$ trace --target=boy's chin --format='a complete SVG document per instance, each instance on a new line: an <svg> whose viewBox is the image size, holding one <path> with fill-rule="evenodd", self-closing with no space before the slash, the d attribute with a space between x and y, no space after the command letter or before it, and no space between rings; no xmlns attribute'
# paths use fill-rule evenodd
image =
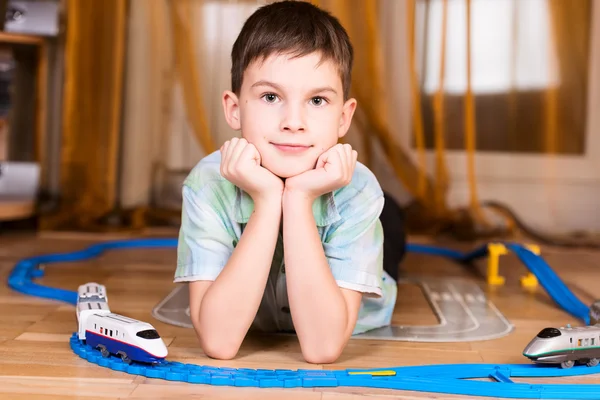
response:
<svg viewBox="0 0 600 400"><path fill-rule="evenodd" d="M313 166L294 166L290 165L284 166L286 165L280 166L270 166L262 165L267 169L275 175L283 179L294 177L314 168Z"/></svg>

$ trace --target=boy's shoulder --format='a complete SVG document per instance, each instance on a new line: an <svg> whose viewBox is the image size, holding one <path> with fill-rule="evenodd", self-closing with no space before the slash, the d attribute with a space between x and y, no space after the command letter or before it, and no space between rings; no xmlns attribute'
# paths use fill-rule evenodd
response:
<svg viewBox="0 0 600 400"><path fill-rule="evenodd" d="M360 162L357 161L351 182L347 185L339 189L334 192L334 198L337 204L344 203L350 201L361 201L370 200L372 201L380 197L383 197L383 191L378 180L375 175L367 166Z"/></svg>
<svg viewBox="0 0 600 400"><path fill-rule="evenodd" d="M201 159L192 169L184 180L183 185L188 187L195 192L201 191L203 189L207 186L217 185L234 186L222 176L220 172L221 154L220 150L217 150Z"/></svg>

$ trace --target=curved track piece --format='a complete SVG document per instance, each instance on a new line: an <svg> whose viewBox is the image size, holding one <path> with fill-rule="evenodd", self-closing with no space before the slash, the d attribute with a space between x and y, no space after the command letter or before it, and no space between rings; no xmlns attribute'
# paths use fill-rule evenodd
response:
<svg viewBox="0 0 600 400"><path fill-rule="evenodd" d="M567 370L531 365L457 364L386 368L367 370L360 369L344 370L265 370L222 368L166 361L154 366L136 363L126 364L119 358L112 355L108 358L102 357L100 353L80 341L75 332L70 340L70 345L74 352L82 358L98 365L131 374L174 381L202 384L226 386L272 388L354 387L364 387L427 392L510 398L533 398L588 399L597 398L600 385L588 384L547 384L513 383L509 377L546 377L587 375L600 372L600 367L591 367L580 366ZM495 378L498 382L474 381L467 380L471 378L491 378Z"/></svg>
<svg viewBox="0 0 600 400"><path fill-rule="evenodd" d="M43 255L24 259L18 262L8 278L8 284L12 289L29 295L64 301L76 305L76 292L39 285L32 282L32 278L41 276L44 272L38 268L44 264L63 262L81 261L97 257L107 250L112 250L138 248L163 248L176 247L178 239L174 238L152 238L104 242L90 246L84 250L68 253L62 253ZM590 320L589 312L590 308L581 302L566 286L541 257L531 252L525 246L507 242L506 246L516 254L524 264L537 278L553 300L567 312L589 324ZM420 244L408 244L406 251L446 257L458 262L466 263L487 255L487 246L482 246L470 252L466 253L451 249Z"/></svg>
<svg viewBox="0 0 600 400"><path fill-rule="evenodd" d="M45 264L82 261L98 257L108 250L140 248L169 248L176 247L178 240L174 238L158 238L156 239L136 239L104 242L92 245L82 250L68 253L58 253L36 256L20 260L13 269L8 279L8 286L14 290L28 295L63 301L75 305L77 297L77 292L34 284L31 279L43 276L43 270L39 268ZM485 246L465 254L455 250L432 246L417 244L407 244L407 251L447 257L458 262L465 262L485 256L488 252Z"/></svg>
<svg viewBox="0 0 600 400"><path fill-rule="evenodd" d="M565 310L574 316L582 320L588 325L590 322L590 307L581 302L556 274L548 264L542 258L521 245L508 243L506 247L515 253L536 277L540 283L555 302Z"/></svg>
<svg viewBox="0 0 600 400"><path fill-rule="evenodd" d="M63 301L75 305L77 300L77 291L71 291L39 285L32 283L32 278L43 276L43 270L39 269L43 265L53 263L81 261L92 259L100 256L104 251L109 250L140 248L168 248L177 246L177 239L165 238L167 239L143 239L127 240L104 242L90 246L80 251L65 253L59 253L42 255L24 259L18 262L13 269L8 279L8 286L14 290L28 295Z"/></svg>
<svg viewBox="0 0 600 400"><path fill-rule="evenodd" d="M105 358L98 352L78 339L75 332L69 342L74 352L86 360L111 369L152 378L216 385L267 387L326 387L337 386L382 388L428 392L510 398L537 398L586 399L598 398L600 384L544 384L514 383L510 377L554 377L595 374L600 372L600 367L579 366L566 370L555 367L535 364L514 365L472 364L440 365L363 370L258 370L210 367L166 361L156 366L150 366L137 363L126 364L119 358L112 356ZM147 247L152 248L175 247L178 239L142 239L100 243L78 252L46 255L25 259L17 263L8 280L9 286L15 290L30 295L76 303L76 292L34 284L31 279L43 275L40 265L59 262L79 261L97 257L106 250ZM567 288L541 258L518 245L508 245L538 278L555 301L568 311L580 317L586 307ZM481 248L466 254L448 249L417 245L411 245L409 251L446 256L460 262L466 262L487 254L487 248ZM469 378L493 378L496 382L470 381Z"/></svg>

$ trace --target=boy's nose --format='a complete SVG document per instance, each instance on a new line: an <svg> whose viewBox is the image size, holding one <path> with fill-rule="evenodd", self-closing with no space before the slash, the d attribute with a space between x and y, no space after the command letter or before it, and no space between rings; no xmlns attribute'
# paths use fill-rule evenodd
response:
<svg viewBox="0 0 600 400"><path fill-rule="evenodd" d="M302 109L299 107L288 107L285 111L284 110L285 114L282 120L281 130L294 133L299 132L303 132L305 129L305 120Z"/></svg>

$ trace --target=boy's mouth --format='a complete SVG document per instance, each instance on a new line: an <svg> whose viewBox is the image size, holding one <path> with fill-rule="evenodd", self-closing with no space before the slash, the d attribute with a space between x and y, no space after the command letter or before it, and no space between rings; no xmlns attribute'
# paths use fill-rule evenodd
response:
<svg viewBox="0 0 600 400"><path fill-rule="evenodd" d="M279 143L271 142L271 144L279 150L283 152L290 153L297 153L305 151L312 147L311 145L307 145L292 143Z"/></svg>

